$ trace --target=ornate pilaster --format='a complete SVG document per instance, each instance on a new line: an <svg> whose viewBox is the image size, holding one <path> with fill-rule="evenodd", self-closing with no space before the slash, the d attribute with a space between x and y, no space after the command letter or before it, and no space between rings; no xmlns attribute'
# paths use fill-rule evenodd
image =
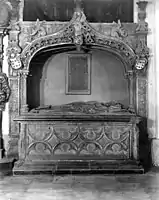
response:
<svg viewBox="0 0 159 200"><path fill-rule="evenodd" d="M134 90L135 92L134 83L134 72L133 71L129 71L126 75L127 75L129 86L129 111L130 109L133 113L135 110L135 103L134 96L135 98Z"/></svg>
<svg viewBox="0 0 159 200"><path fill-rule="evenodd" d="M21 108L20 113L23 114L27 113L28 112L27 97L27 81L28 73L30 72L26 71L23 70L21 73L21 88L23 88L21 95Z"/></svg>
<svg viewBox="0 0 159 200"><path fill-rule="evenodd" d="M146 18L146 11L147 1L139 1L138 3L137 1L138 9L138 24L136 28L137 46L135 51L136 55L135 71L136 75L136 89L137 87L136 95L137 97L136 101L137 109L138 114L144 117L147 117L147 74L147 70L149 55L149 49L147 46L148 25L145 20Z"/></svg>
<svg viewBox="0 0 159 200"><path fill-rule="evenodd" d="M13 75L17 75L16 70L20 69L22 67L22 63L20 57L21 49L19 45L19 39L20 27L18 23L14 20L10 22L12 23L11 24L9 28L10 28L9 35L9 41L7 53L8 57L8 62L11 67L10 70L9 74L15 76Z"/></svg>

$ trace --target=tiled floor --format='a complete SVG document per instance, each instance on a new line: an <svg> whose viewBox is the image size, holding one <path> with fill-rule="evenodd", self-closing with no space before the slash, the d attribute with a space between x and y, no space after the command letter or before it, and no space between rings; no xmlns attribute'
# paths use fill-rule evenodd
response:
<svg viewBox="0 0 159 200"><path fill-rule="evenodd" d="M63 176L39 175L0 177L0 200L132 200L159 200L159 172L150 172L143 175L71 175Z"/></svg>

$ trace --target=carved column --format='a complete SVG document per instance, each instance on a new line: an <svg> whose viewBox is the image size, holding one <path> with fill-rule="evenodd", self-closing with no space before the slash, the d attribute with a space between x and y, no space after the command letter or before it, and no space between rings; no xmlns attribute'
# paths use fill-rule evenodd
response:
<svg viewBox="0 0 159 200"><path fill-rule="evenodd" d="M4 29L2 28L0 28L0 74L2 70L3 55L3 35ZM0 159L2 159L3 148L3 144L2 131L2 112L0 109Z"/></svg>
<svg viewBox="0 0 159 200"><path fill-rule="evenodd" d="M28 71L22 71L21 74L21 89L22 87L21 94L21 114L28 112L27 96L27 81Z"/></svg>
<svg viewBox="0 0 159 200"><path fill-rule="evenodd" d="M20 114L20 108L21 98L20 91L24 89L22 88L21 90L20 85L21 76L20 73L20 68L22 67L22 63L20 57L22 49L19 45L19 35L21 30L20 29L19 22L16 21L16 19L12 19L10 24L8 48L7 51L8 60L9 68L9 79L10 85L12 92L10 97L9 108L9 146L7 154L9 158L10 157L18 158L18 151L17 146L19 135L19 124L13 120Z"/></svg>
<svg viewBox="0 0 159 200"><path fill-rule="evenodd" d="M130 91L129 96L129 108L131 111L135 111L135 107L134 106L135 104L134 99L135 95L134 90L135 90L134 85L134 75L133 71L129 71L127 74L127 76L129 83L129 93Z"/></svg>

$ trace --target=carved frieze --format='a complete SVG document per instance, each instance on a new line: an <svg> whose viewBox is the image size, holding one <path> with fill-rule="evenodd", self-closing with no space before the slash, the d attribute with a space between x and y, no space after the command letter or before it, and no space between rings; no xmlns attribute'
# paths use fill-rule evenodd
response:
<svg viewBox="0 0 159 200"><path fill-rule="evenodd" d="M63 44L63 45L72 44L79 46L86 45L84 46L91 45L97 45L105 47L108 49L110 49L115 52L114 53L118 52L124 60L127 63L132 66L134 64L135 58L135 54L133 50L127 44L123 42L121 38L126 36L127 34L120 23L119 24L117 29L113 31L114 36L110 36L108 37L105 35L98 32L92 27L89 25L83 12L81 11L75 12L73 17L71 21L62 29L58 32L53 34L44 36L46 32L43 26L40 26L40 24L38 24L37 29L34 34L41 34L41 32L43 36L38 37L25 47L21 55L21 57L22 61L28 70L30 59L41 49L43 49L52 46Z"/></svg>
<svg viewBox="0 0 159 200"><path fill-rule="evenodd" d="M106 123L102 124L97 122L90 124L84 122L84 123L71 124L67 123L59 124L57 123L48 125L46 124L43 125L39 124L28 124L27 129L28 135L24 138L20 140L26 143L24 148L24 145L20 145L22 149L26 152L26 156L31 158L33 156L37 155L37 157L41 155L74 155L78 156L87 155L99 155L107 158L111 157L116 159L125 158L129 159L130 153L130 134L132 130L132 126L128 124L122 124Z"/></svg>

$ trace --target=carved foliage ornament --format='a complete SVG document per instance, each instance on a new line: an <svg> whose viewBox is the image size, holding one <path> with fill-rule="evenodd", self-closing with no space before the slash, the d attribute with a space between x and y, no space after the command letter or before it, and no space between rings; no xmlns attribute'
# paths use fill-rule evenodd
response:
<svg viewBox="0 0 159 200"><path fill-rule="evenodd" d="M6 102L9 100L10 92L10 88L8 83L8 79L6 75L7 74L1 73L0 74L0 110L3 110Z"/></svg>
<svg viewBox="0 0 159 200"><path fill-rule="evenodd" d="M98 32L89 25L83 12L81 10L75 12L73 17L71 21L61 30L51 35L45 35L46 33L44 29L43 28L43 24L39 24L39 22L37 22L37 28L33 34L38 36L38 38L33 40L30 44L26 46L21 55L21 57L22 61L27 68L28 70L29 66L29 63L34 55L40 50L54 45L66 44L74 44L78 47L82 46L83 45L95 45L105 47L108 49L110 49L116 53L118 53L125 61L129 65L133 65L136 57L134 51L125 43L118 37L117 39L114 35L114 37L109 37ZM127 33L121 33L122 35Z"/></svg>

